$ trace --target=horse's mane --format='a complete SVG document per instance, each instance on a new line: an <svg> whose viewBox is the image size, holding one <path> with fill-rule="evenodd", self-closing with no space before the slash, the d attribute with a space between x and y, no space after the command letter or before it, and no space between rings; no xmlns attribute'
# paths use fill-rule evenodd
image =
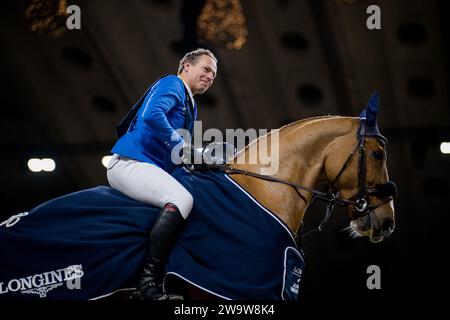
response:
<svg viewBox="0 0 450 320"><path fill-rule="evenodd" d="M318 116L302 119L295 121L286 125L285 125L278 129L281 130L295 126L299 125L301 126L313 121L320 120L328 118L333 118L338 117L340 116L327 115L325 116Z"/></svg>
<svg viewBox="0 0 450 320"><path fill-rule="evenodd" d="M332 115L327 115L325 116L317 116L298 120L283 126L282 127L278 129L280 131L294 127L301 127L310 123L318 120L322 120L332 118L337 118L342 116ZM259 137L250 143L246 146L240 151L238 151L238 155L239 154L246 151L252 144L256 143L262 138L270 134L270 132L269 131L266 135Z"/></svg>

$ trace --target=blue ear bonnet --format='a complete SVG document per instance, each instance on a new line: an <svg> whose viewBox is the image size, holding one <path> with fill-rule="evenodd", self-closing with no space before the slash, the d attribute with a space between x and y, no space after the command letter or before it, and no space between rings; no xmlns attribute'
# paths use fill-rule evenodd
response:
<svg viewBox="0 0 450 320"><path fill-rule="evenodd" d="M377 114L379 107L379 94L376 90L371 96L365 109L360 113L359 117L361 121L360 129L358 131L358 136L364 135L368 137L374 137L383 141L383 142L387 142L387 140L380 132L378 128L377 121Z"/></svg>

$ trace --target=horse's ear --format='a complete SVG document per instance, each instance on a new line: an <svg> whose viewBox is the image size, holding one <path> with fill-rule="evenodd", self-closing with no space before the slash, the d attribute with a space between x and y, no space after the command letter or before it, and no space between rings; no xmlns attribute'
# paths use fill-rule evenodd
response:
<svg viewBox="0 0 450 320"><path fill-rule="evenodd" d="M359 117L361 118L365 118L366 119L366 123L369 127L370 126L376 125L377 111L378 113L379 105L379 95L378 91L375 91L371 96L365 109L360 113Z"/></svg>
<svg viewBox="0 0 450 320"><path fill-rule="evenodd" d="M359 117L365 119L365 136L374 136L385 141L387 139L381 135L378 128L377 121L377 115L379 108L379 94L376 90L371 96L365 109L361 113Z"/></svg>
<svg viewBox="0 0 450 320"><path fill-rule="evenodd" d="M371 127L372 126L376 126L377 114L379 107L379 95L378 91L375 91L371 96L369 99L366 109L366 122L367 126Z"/></svg>

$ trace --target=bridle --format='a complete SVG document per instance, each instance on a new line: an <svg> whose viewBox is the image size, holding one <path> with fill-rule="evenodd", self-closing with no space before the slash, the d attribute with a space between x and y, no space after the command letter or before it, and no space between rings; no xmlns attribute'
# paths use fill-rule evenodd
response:
<svg viewBox="0 0 450 320"><path fill-rule="evenodd" d="M307 202L304 196L300 194L299 190L310 192L314 196L305 209L305 213L309 207L316 199L327 203L327 210L324 218L318 227L304 234L305 236L315 231L321 231L331 215L336 205L343 207L353 206L356 211L352 211L349 216L353 220L366 216L381 206L393 200L397 193L395 183L391 181L376 185L372 188L368 188L366 184L366 150L364 146L366 137L374 137L384 144L387 143L387 139L379 133L371 133L367 132L365 118L360 118L360 126L357 135L358 142L355 148L349 155L331 184L327 192L323 192L284 180L273 177L235 168L225 164L204 164L193 167L199 171L216 171L223 172L230 175L235 174L241 174L268 181L279 183L290 186L296 191L297 195ZM357 151L359 153L358 172L358 190L355 195L347 199L339 197L339 193L335 185L338 180L347 168L349 164ZM376 203L372 204L370 200L370 196L374 196L381 200Z"/></svg>
<svg viewBox="0 0 450 320"><path fill-rule="evenodd" d="M394 182L388 181L382 184L377 184L372 188L368 188L366 182L366 150L364 146L366 137L373 137L380 141L385 145L387 143L387 139L380 134L367 134L365 120L361 118L358 134L358 142L354 150L350 153L341 169L331 184L331 193L337 195L338 191L335 185L337 181L343 173L347 167L357 150L359 154L358 171L358 190L356 194L348 199L339 198L335 199L340 202L339 205L346 207L350 205L354 206L356 212L350 213L350 218L353 220L366 216L379 207L393 200L396 195L396 186ZM374 204L371 203L370 196L375 196L381 200Z"/></svg>

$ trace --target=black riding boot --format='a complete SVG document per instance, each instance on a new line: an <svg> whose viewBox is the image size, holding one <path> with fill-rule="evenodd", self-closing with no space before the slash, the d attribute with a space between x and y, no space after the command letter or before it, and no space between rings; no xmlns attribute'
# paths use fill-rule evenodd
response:
<svg viewBox="0 0 450 320"><path fill-rule="evenodd" d="M137 290L131 297L143 300L151 300L168 299L162 289L162 285L164 266L177 237L183 226L185 221L177 207L171 203L167 203L162 209L154 224L150 234L150 241L143 273L138 284Z"/></svg>

